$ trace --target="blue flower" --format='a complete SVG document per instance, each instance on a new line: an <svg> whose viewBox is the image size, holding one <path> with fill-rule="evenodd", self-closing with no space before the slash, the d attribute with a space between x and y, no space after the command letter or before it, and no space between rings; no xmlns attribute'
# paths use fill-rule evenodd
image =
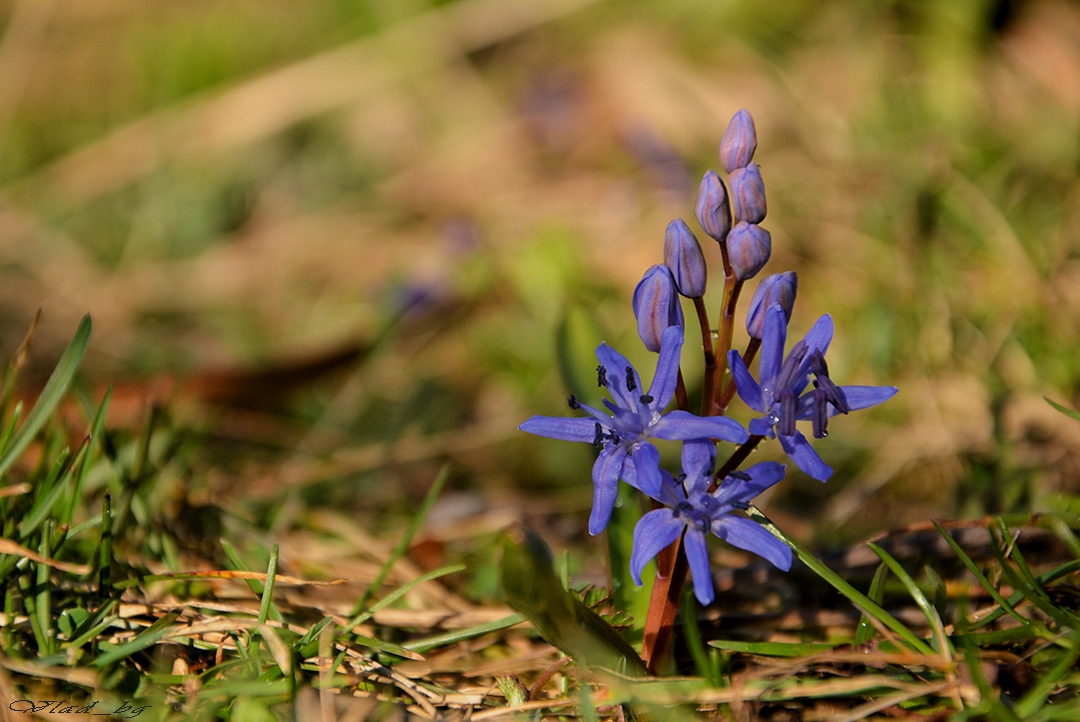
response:
<svg viewBox="0 0 1080 722"><path fill-rule="evenodd" d="M833 324L830 315L821 316L804 338L793 346L787 356L783 358L787 329L787 316L778 302L766 309L760 352L760 383L754 379L737 351L729 351L729 363L739 395L747 405L764 416L752 420L749 427L752 434L771 438L778 437L785 452L798 467L815 479L826 481L834 471L821 458L795 426L796 420L812 420L814 438L827 436L827 419L836 414L870 407L886 401L897 393L897 388L889 386L836 386L830 378L824 355L833 336ZM806 389L813 375L813 389Z"/></svg>
<svg viewBox="0 0 1080 722"><path fill-rule="evenodd" d="M610 414L581 403L571 395L570 408L584 410L589 417L577 418L534 416L519 426L522 431L549 438L592 443L601 450L593 468L594 500L588 531L595 535L602 531L610 520L620 479L648 494L660 493L662 482L658 451L649 439L685 441L696 439L718 439L741 444L748 439L748 432L737 422L725 417L699 417L686 411L676 410L664 413L675 393L683 335L682 329L672 326L663 332L655 375L647 393L642 393L642 385L637 373L627 359L606 344L601 344L597 349L599 385L606 387L613 400L602 401Z"/></svg>
<svg viewBox="0 0 1080 722"><path fill-rule="evenodd" d="M662 550L683 536L684 550L693 579L695 595L701 604L708 605L715 599L706 540L707 533L711 533L735 547L758 554L782 570L790 570L793 550L755 522L730 512L746 509L752 499L781 480L786 468L777 462L761 462L742 472L735 472L725 478L713 492L708 491L715 461L715 445L710 442L686 442L683 448L683 476L678 481L665 472L662 488L653 498L669 507L647 512L635 527L630 567L632 578L640 586L643 567Z"/></svg>

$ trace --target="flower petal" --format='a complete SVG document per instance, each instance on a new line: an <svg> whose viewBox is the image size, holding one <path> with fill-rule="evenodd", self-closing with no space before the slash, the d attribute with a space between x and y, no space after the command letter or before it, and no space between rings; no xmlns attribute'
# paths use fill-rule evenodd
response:
<svg viewBox="0 0 1080 722"><path fill-rule="evenodd" d="M824 462L812 447L801 432L797 432L792 436L779 436L784 451L800 469L815 479L826 482L834 470Z"/></svg>
<svg viewBox="0 0 1080 722"><path fill-rule="evenodd" d="M642 585L641 573L645 565L662 550L677 540L685 527L685 522L681 519L675 518L671 509L659 509L647 513L639 520L635 528L633 538L633 549L630 562L630 569L633 580L638 586Z"/></svg>
<svg viewBox="0 0 1080 722"><path fill-rule="evenodd" d="M731 504L740 505L747 504L754 498L783 479L785 475L785 466L777 462L768 461L758 463L742 472L749 476L749 481L732 476L727 476L713 495L721 504Z"/></svg>
<svg viewBox="0 0 1080 722"><path fill-rule="evenodd" d="M627 452L626 446L607 446L600 454L593 466L594 500L589 522L589 531L592 536L604 531L609 521L615 504L618 488L618 480Z"/></svg>
<svg viewBox="0 0 1080 722"><path fill-rule="evenodd" d="M729 365L735 382L738 395L752 409L760 413L766 413L762 391L761 387L753 377L737 350L731 350L728 357Z"/></svg>
<svg viewBox="0 0 1080 722"><path fill-rule="evenodd" d="M759 377L763 386L771 387L773 382L779 374L783 363L788 321L782 307L779 303L773 303L766 311L760 350ZM770 392L776 389L769 388Z"/></svg>
<svg viewBox="0 0 1080 722"><path fill-rule="evenodd" d="M681 326L670 326L663 332L656 370L648 394L654 399L649 405L658 410L663 410L670 402L675 392L681 356L681 351L684 341L684 333Z"/></svg>
<svg viewBox="0 0 1080 722"><path fill-rule="evenodd" d="M783 571L790 571L793 559L792 549L775 537L757 523L747 519L733 515L726 515L712 522L711 530L716 536L735 547L752 552L764 558Z"/></svg>
<svg viewBox="0 0 1080 722"><path fill-rule="evenodd" d="M776 422L768 417L760 417L751 420L749 426L749 430L752 435L773 438L774 434L773 428Z"/></svg>
<svg viewBox="0 0 1080 722"><path fill-rule="evenodd" d="M710 440L690 440L683 443L682 458L682 471L686 476L685 483L688 490L696 488L705 489L710 485L716 457L716 445Z"/></svg>
<svg viewBox="0 0 1080 722"><path fill-rule="evenodd" d="M819 318L811 329L807 333L803 339L807 348L806 358L808 360L815 350L819 350L824 356L829 346L834 334L834 327L831 315L825 314Z"/></svg>
<svg viewBox="0 0 1080 722"><path fill-rule="evenodd" d="M603 342L596 350L596 356L604 370L607 390L619 406L636 412L638 408L638 399L641 393L641 383L640 379L630 363L623 355ZM630 374L635 390L631 393L627 388L627 368L631 369Z"/></svg>
<svg viewBox="0 0 1080 722"><path fill-rule="evenodd" d="M538 416L534 416L521 424L518 428L525 432L544 437L570 441L576 441L592 443L596 437L596 427L597 421L591 418L573 418Z"/></svg>
<svg viewBox="0 0 1080 722"><path fill-rule="evenodd" d="M693 579L694 591L699 602L704 606L711 604L715 597L715 593L705 536L701 529L695 526L687 529L684 539L684 550Z"/></svg>
<svg viewBox="0 0 1080 722"><path fill-rule="evenodd" d="M647 441L642 441L631 445L631 455L634 461L635 475L635 487L647 494L652 496L660 493L662 481L659 452L654 445Z"/></svg>
<svg viewBox="0 0 1080 722"><path fill-rule="evenodd" d="M840 387L851 410L868 408L874 406L890 399L898 392L898 388L891 386L844 386ZM834 408L830 405L830 411L835 412Z"/></svg>
<svg viewBox="0 0 1080 722"><path fill-rule="evenodd" d="M739 444L744 443L749 437L748 432L737 422L727 417L700 417L686 411L674 410L665 415L647 430L649 437L668 440L719 439Z"/></svg>

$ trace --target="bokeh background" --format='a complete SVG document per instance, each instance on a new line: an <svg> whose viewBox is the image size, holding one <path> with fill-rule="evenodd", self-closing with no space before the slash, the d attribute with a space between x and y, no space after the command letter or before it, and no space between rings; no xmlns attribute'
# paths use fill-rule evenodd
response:
<svg viewBox="0 0 1080 722"><path fill-rule="evenodd" d="M796 472L765 501L769 513L795 536L828 547L915 522L1011 511L1080 508L1080 425L1050 409L1042 396L1075 405L1080 372L1080 6L1052 0L730 1L700 0L260 0L145 3L128 0L6 0L0 42L0 351L12 357L39 307L43 310L25 375L29 396L87 311L96 325L82 376L87 394L114 385L111 425L138 427L149 398L163 405L174 428L199 441L173 460L157 491L169 517L182 520L190 508L227 510L223 523L291 529L313 511L335 508L380 534L402 527L443 461L453 461L453 478L424 531L432 552L524 517L569 540L582 539L591 496L589 448L525 436L515 426L533 413L563 414L568 391L593 376L592 349L604 339L651 373L652 361L637 340L628 298L643 269L661 260L664 227L675 216L691 221L695 191L732 113L745 106L756 118L775 252L766 272L798 270L801 286L792 326L800 334L822 313L832 313L839 331L829 356L834 377L846 383L898 385L902 393L879 409L836 420L820 452L839 472L826 486ZM686 353L688 378L699 360Z"/></svg>

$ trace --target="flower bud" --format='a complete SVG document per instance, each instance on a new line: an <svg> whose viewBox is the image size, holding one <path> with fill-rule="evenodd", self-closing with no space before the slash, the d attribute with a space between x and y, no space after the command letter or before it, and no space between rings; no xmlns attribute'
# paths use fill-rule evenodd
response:
<svg viewBox="0 0 1080 722"><path fill-rule="evenodd" d="M757 143L756 132L753 119L747 110L741 109L733 117L722 139L719 150L719 155L721 163L726 172L730 174L737 169L744 167L750 162L756 150Z"/></svg>
<svg viewBox="0 0 1080 722"><path fill-rule="evenodd" d="M797 292L797 277L794 271L770 275L761 281L750 303L747 314L746 325L747 332L752 338L761 339L763 333L765 314L766 310L773 304L778 304L782 307L786 319L790 319Z"/></svg>
<svg viewBox="0 0 1080 722"><path fill-rule="evenodd" d="M767 262L771 254L771 234L758 225L745 222L738 222L728 235L727 245L729 260L736 279L743 282L756 275Z"/></svg>
<svg viewBox="0 0 1080 722"><path fill-rule="evenodd" d="M649 268L635 289L633 296L633 307L637 322L639 336L650 351L659 352L663 333L671 326L684 327L683 315L673 276L667 266L658 264Z"/></svg>
<svg viewBox="0 0 1080 722"><path fill-rule="evenodd" d="M735 221L744 221L748 223L759 223L765 218L767 210L765 191L758 164L752 162L742 168L737 169L730 174L729 181L731 188L731 205Z"/></svg>
<svg viewBox="0 0 1080 722"><path fill-rule="evenodd" d="M705 173L700 185L696 203L695 212L701 226L705 232L719 243L723 243L731 227L731 215L727 191L723 182L715 171L710 170Z"/></svg>
<svg viewBox="0 0 1080 722"><path fill-rule="evenodd" d="M678 292L690 299L704 296L706 286L707 272L705 261L699 242L685 222L680 218L669 222L666 230L664 250L664 259L666 265L673 275Z"/></svg>

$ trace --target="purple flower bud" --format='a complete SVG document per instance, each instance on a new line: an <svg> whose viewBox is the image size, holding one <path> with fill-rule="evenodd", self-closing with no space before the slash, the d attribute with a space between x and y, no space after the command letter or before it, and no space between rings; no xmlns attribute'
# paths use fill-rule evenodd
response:
<svg viewBox="0 0 1080 722"><path fill-rule="evenodd" d="M637 322L639 336L650 351L659 352L664 331L671 326L684 327L683 315L674 279L668 266L658 264L649 268L635 289L633 296L633 307Z"/></svg>
<svg viewBox="0 0 1080 722"><path fill-rule="evenodd" d="M750 303L747 314L746 325L747 332L753 338L761 340L763 332L766 309L775 303L782 307L786 319L790 319L797 292L797 277L794 271L770 275L761 281Z"/></svg>
<svg viewBox="0 0 1080 722"><path fill-rule="evenodd" d="M771 254L771 234L758 225L745 222L739 222L732 229L728 236L727 244L729 260L737 280L744 281L756 275L767 262Z"/></svg>
<svg viewBox="0 0 1080 722"><path fill-rule="evenodd" d="M715 171L710 170L705 173L700 185L696 203L695 212L701 226L705 232L719 243L723 243L731 227L732 222L728 196L726 188L723 182Z"/></svg>
<svg viewBox="0 0 1080 722"><path fill-rule="evenodd" d="M702 297L705 293L707 274L706 264L699 242L685 222L681 218L669 222L666 230L664 252L665 263L673 275L677 288L682 295L691 298Z"/></svg>
<svg viewBox="0 0 1080 722"><path fill-rule="evenodd" d="M733 117L722 139L719 151L719 156L723 167L728 174L739 168L745 167L751 160L756 150L757 144L756 132L753 119L747 110L741 109Z"/></svg>
<svg viewBox="0 0 1080 722"><path fill-rule="evenodd" d="M737 169L730 174L729 181L731 188L731 204L735 220L750 223L759 223L765 218L767 210L765 191L758 164L752 162L742 168Z"/></svg>

